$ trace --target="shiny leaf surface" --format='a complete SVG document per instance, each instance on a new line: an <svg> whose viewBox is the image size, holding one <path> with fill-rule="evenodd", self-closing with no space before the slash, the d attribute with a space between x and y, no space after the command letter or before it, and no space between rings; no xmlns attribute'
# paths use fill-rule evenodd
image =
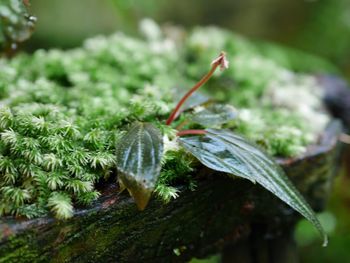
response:
<svg viewBox="0 0 350 263"><path fill-rule="evenodd" d="M271 192L305 217L319 230L324 239L324 247L327 243L327 237L321 225L312 209L307 202L278 165L269 157L256 146L252 144L242 137L227 130L208 129L206 134L202 136L183 137L179 139L181 144L200 161L206 166L214 170L224 172L256 182Z"/></svg>
<svg viewBox="0 0 350 263"><path fill-rule="evenodd" d="M161 159L163 151L163 145L162 136L159 130L151 124L138 122L133 124L129 130L120 140L117 146L117 166L119 173L118 178L122 188L126 188L135 200L140 210L143 210L146 206L151 196L152 191L153 191L161 169Z"/></svg>
<svg viewBox="0 0 350 263"><path fill-rule="evenodd" d="M226 123L236 118L237 117L237 113L235 109L235 108L230 105L224 104L211 104L202 110L198 112L197 112L191 116L191 121L207 127L214 126Z"/></svg>

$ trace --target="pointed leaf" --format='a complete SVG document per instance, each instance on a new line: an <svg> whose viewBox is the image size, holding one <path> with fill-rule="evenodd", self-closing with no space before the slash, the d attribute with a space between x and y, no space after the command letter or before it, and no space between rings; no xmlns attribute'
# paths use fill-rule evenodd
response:
<svg viewBox="0 0 350 263"><path fill-rule="evenodd" d="M206 166L214 170L228 173L248 179L261 185L308 219L318 230L324 239L324 247L327 243L327 236L324 231L314 212L307 202L278 165L269 157L256 146L250 143L246 139L227 130L208 129L204 136L196 136L180 138L180 143L201 162Z"/></svg>
<svg viewBox="0 0 350 263"><path fill-rule="evenodd" d="M117 166L119 173L118 179L122 187L126 188L135 200L140 210L143 210L146 206L155 187L156 182L159 176L161 165L161 159L163 151L163 144L161 132L151 124L138 122L132 125L128 132L121 138L117 146Z"/></svg>
<svg viewBox="0 0 350 263"><path fill-rule="evenodd" d="M212 126L214 126L226 123L236 118L237 117L237 113L234 107L230 105L224 104L211 104L202 110L193 114L191 117L191 121L207 127Z"/></svg>

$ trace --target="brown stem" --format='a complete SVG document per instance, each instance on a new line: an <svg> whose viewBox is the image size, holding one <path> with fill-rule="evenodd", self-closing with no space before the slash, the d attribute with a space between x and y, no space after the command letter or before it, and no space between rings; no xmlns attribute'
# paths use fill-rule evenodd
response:
<svg viewBox="0 0 350 263"><path fill-rule="evenodd" d="M350 144L350 135L343 133L341 135L340 133L339 140L340 141L346 144Z"/></svg>
<svg viewBox="0 0 350 263"><path fill-rule="evenodd" d="M166 122L166 125L170 125L176 118L181 107L188 98L197 90L210 79L213 74L218 66L221 66L223 70L226 61L225 58L225 53L221 52L218 58L213 61L212 66L209 72L197 83L185 94L176 106L175 108L169 117Z"/></svg>
<svg viewBox="0 0 350 263"><path fill-rule="evenodd" d="M177 134L177 136L192 135L201 135L206 134L206 131L204 130L185 130L183 131L179 131Z"/></svg>

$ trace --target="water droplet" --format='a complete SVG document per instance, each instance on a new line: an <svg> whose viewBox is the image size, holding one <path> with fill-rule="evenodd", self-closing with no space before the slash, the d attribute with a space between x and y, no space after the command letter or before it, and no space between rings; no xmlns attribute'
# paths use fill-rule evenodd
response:
<svg viewBox="0 0 350 263"><path fill-rule="evenodd" d="M37 22L37 17L33 16L29 16L28 20L29 18L29 21L36 23L34 22Z"/></svg>
<svg viewBox="0 0 350 263"><path fill-rule="evenodd" d="M14 50L16 50L18 47L17 43L12 43L11 45L11 49Z"/></svg>

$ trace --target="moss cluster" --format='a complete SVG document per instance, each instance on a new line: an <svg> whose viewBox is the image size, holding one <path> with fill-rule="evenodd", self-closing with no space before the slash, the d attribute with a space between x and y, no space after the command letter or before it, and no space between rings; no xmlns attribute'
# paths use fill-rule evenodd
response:
<svg viewBox="0 0 350 263"><path fill-rule="evenodd" d="M216 75L207 88L206 92L218 99L232 104L243 111L240 117L229 126L262 145L270 153L276 156L291 156L301 153L323 127L326 118L316 126L310 124L305 111L313 118L321 106L317 91L312 97L312 109L306 108L302 113L294 110L300 106L276 103L276 86L281 89L286 86L315 88L315 83L307 76L294 73L272 60L262 56L252 43L233 34L217 29L198 29L191 33L181 46L176 46L175 42L163 36L156 26L151 23L144 28L148 40L130 38L120 33L107 37L97 37L86 41L82 47L68 51L52 50L47 51L39 50L31 55L21 54L11 60L0 59L0 134L0 215L11 215L33 217L45 215L51 211L57 218L69 218L72 214L74 204L88 205L99 196L97 185L115 173L115 144L129 124L136 120L153 122L171 137L172 130L162 125L174 104L174 91L179 85L188 87L208 69L211 60L222 50L227 50L232 65L230 70L222 75ZM194 165L187 155L174 149L167 151L156 192L165 202L178 195L177 190L171 184L181 179L186 181L191 188L196 185L189 175Z"/></svg>

